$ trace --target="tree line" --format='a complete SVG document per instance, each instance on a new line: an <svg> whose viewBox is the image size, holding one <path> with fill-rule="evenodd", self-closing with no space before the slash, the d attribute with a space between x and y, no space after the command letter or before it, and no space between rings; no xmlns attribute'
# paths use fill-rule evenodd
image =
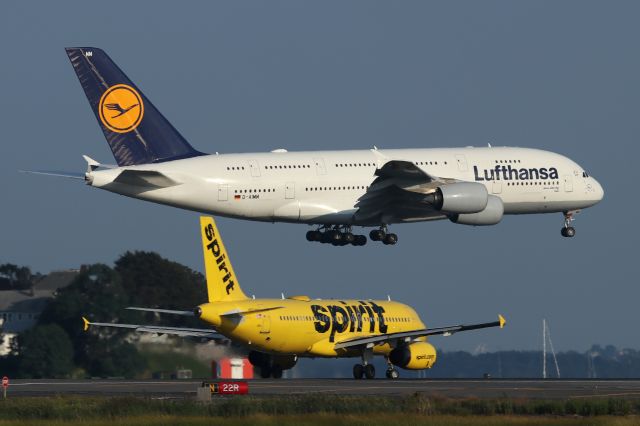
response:
<svg viewBox="0 0 640 426"><path fill-rule="evenodd" d="M134 377L143 373L147 367L145 361L127 335L127 331L108 328L95 329L88 333L83 331L82 315L93 321L144 324L159 324L162 319L151 313L126 310L126 306L157 307L182 310L192 308L206 300L206 287L203 275L183 265L165 259L153 252L125 252L115 263L114 267L101 264L90 265L82 270L69 286L58 290L39 318L36 326L20 334L13 340L10 355L0 358L0 372L13 377L34 378L69 377ZM194 318L182 317L172 317L169 324L176 326L203 327Z"/></svg>

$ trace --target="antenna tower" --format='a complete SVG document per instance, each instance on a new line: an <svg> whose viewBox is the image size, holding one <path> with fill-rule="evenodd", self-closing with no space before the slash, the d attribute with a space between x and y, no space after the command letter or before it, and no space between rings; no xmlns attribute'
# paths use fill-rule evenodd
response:
<svg viewBox="0 0 640 426"><path fill-rule="evenodd" d="M547 340L550 347L554 362L556 371L556 377L560 379L560 371L552 341L551 338L550 331L547 320L543 318L543 370L542 374L544 379L548 378L547 377L547 370L546 366L547 354Z"/></svg>

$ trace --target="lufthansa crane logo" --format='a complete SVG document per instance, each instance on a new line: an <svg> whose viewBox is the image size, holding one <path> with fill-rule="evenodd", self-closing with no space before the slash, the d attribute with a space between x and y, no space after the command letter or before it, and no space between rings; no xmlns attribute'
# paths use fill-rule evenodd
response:
<svg viewBox="0 0 640 426"><path fill-rule="evenodd" d="M144 104L140 95L135 89L130 86L123 84L120 84L109 87L102 96L98 106L100 119L104 126L110 130L117 133L125 133L134 130L140 123L144 114Z"/></svg>

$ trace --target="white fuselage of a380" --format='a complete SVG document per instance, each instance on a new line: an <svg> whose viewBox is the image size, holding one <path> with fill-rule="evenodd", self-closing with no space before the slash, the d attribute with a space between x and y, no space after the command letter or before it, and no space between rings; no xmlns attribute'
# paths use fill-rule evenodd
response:
<svg viewBox="0 0 640 426"><path fill-rule="evenodd" d="M456 148L289 152L282 150L266 153L207 155L158 163L103 169L99 167L87 173L87 181L92 186L135 198L216 215L256 221L295 222L320 225L324 228L358 226L385 226L390 224L448 218L457 223L476 225L491 225L499 222L503 214L518 214L562 212L570 219L572 212L592 206L603 198L603 190L600 184L571 159L555 153L533 149L504 147Z"/></svg>

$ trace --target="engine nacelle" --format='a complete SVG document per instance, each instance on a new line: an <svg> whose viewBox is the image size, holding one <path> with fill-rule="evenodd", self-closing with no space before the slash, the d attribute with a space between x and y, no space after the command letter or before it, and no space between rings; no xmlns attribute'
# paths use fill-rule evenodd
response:
<svg viewBox="0 0 640 426"><path fill-rule="evenodd" d="M404 345L397 347L390 352L389 359L393 364L404 369L413 370L419 370L431 368L434 364L436 360L436 350L434 346L426 342L415 342L408 345Z"/></svg>
<svg viewBox="0 0 640 426"><path fill-rule="evenodd" d="M450 217L451 221L458 224L463 224L467 225L480 226L494 225L500 222L504 213L504 208L502 200L500 197L493 195L489 195L487 204L485 209L480 212L468 214L458 214Z"/></svg>
<svg viewBox="0 0 640 426"><path fill-rule="evenodd" d="M439 187L433 195L433 204L436 209L444 212L460 214L475 213L483 211L487 205L489 195L485 186L479 183L465 182L447 184Z"/></svg>
<svg viewBox="0 0 640 426"><path fill-rule="evenodd" d="M256 367L271 366L278 366L283 370L287 370L292 368L296 365L298 357L295 355L271 355L266 353L255 351L251 351L248 356L249 361L252 365Z"/></svg>

